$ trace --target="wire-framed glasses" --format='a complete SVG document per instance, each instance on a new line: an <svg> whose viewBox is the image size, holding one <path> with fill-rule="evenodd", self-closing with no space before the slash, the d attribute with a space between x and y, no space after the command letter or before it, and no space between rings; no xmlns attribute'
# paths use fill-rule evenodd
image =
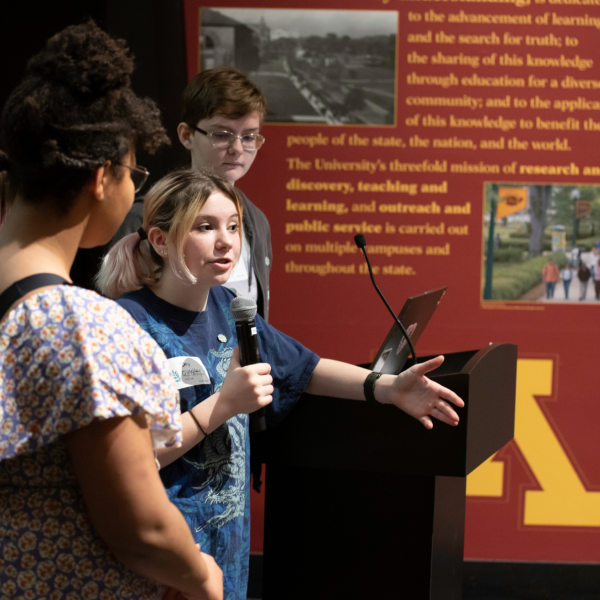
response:
<svg viewBox="0 0 600 600"><path fill-rule="evenodd" d="M248 133L241 135L237 135L231 132L225 131L218 131L208 132L198 127L194 127L195 130L207 136L211 145L215 148L228 148L234 144L237 139L240 139L244 150L251 152L255 151L261 148L265 141L265 139L262 135L254 133Z"/></svg>
<svg viewBox="0 0 600 600"><path fill-rule="evenodd" d="M122 166L130 170L131 179L135 187L134 192L139 192L147 180L150 174L148 170L144 167L138 165L134 166L122 165Z"/></svg>

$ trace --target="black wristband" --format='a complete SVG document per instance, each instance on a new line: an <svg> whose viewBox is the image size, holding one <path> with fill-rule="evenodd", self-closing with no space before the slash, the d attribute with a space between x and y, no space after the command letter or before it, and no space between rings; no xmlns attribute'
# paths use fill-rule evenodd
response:
<svg viewBox="0 0 600 600"><path fill-rule="evenodd" d="M191 409L188 411L191 417L194 421L198 428L204 435L205 439L207 436L207 434L203 427L201 426L199 421L192 411Z"/></svg>
<svg viewBox="0 0 600 600"><path fill-rule="evenodd" d="M376 372L371 372L365 380L363 385L365 398L367 403L379 405L381 404L375 399L374 391L376 382L382 375L382 373Z"/></svg>

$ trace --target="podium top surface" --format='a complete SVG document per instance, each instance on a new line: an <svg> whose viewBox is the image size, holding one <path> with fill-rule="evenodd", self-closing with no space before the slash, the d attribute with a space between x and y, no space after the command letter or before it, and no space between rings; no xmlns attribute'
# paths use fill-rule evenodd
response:
<svg viewBox="0 0 600 600"><path fill-rule="evenodd" d="M375 406L359 401L304 395L282 424L256 436L258 443L253 447L267 464L361 472L378 472L452 476L465 476L512 439L514 431L517 347L510 344L492 344L480 350L448 354L443 365L430 374L430 378L451 389L465 401L465 407L457 410L460 417L460 424L455 428L435 420L433 429L427 430L416 420L391 405Z"/></svg>

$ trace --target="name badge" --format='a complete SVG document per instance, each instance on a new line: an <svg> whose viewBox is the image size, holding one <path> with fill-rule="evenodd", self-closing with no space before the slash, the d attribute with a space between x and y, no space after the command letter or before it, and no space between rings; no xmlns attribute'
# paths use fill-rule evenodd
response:
<svg viewBox="0 0 600 600"><path fill-rule="evenodd" d="M167 360L176 384L176 389L181 389L187 387L198 385L205 385L210 384L210 378L207 371L202 362L198 357L174 357Z"/></svg>

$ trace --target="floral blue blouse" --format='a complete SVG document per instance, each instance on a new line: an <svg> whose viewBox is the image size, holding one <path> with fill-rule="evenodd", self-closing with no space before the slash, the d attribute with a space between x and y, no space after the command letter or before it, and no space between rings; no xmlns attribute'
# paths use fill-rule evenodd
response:
<svg viewBox="0 0 600 600"><path fill-rule="evenodd" d="M64 435L89 424L94 418L105 419L118 416L145 414L155 448L181 443L181 425L177 392L163 352L123 309L93 292L70 286L56 286L28 298L5 316L0 325L0 593L2 599L90 599L109 600L125 598L160 599L163 587L139 576L118 563L90 524L79 487L71 466Z"/></svg>

